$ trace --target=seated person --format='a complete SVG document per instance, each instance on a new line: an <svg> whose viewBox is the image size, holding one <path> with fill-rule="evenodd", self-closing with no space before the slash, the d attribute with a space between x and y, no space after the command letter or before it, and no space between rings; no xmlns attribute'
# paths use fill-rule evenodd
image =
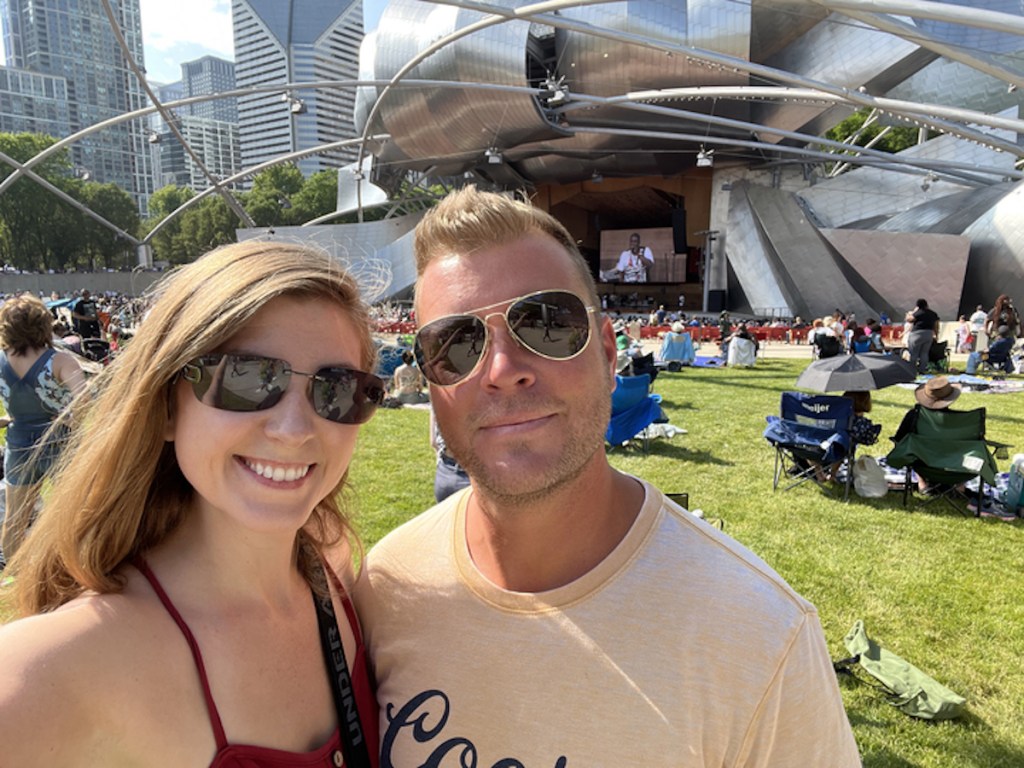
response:
<svg viewBox="0 0 1024 768"><path fill-rule="evenodd" d="M852 353L863 353L871 351L871 340L867 333L867 328L854 326L848 332L850 335L850 342L849 346Z"/></svg>
<svg viewBox="0 0 1024 768"><path fill-rule="evenodd" d="M759 343L756 337L749 329L747 324L741 322L736 329L725 341L723 348L730 365L737 363L742 364L753 365L756 359L759 348ZM751 342L753 346L753 351L748 360L740 360L745 356L738 348L733 353L733 346L732 342L740 339Z"/></svg>
<svg viewBox="0 0 1024 768"><path fill-rule="evenodd" d="M975 374L983 361L998 366L1006 373L1014 373L1014 368L1010 353L1015 344L1009 326L1000 326L995 339L989 346L987 351L973 351L967 356L966 373Z"/></svg>
<svg viewBox="0 0 1024 768"><path fill-rule="evenodd" d="M823 320L817 321L823 324L818 327L812 342L817 359L822 359L838 355L842 350L842 344L832 327L825 325Z"/></svg>
<svg viewBox="0 0 1024 768"><path fill-rule="evenodd" d="M402 353L402 362L395 370L393 377L393 396L404 404L419 404L429 402L429 397L424 390L425 384L419 369L415 364L413 352L405 349Z"/></svg>
<svg viewBox="0 0 1024 768"><path fill-rule="evenodd" d="M916 387L915 398L922 407L932 410L947 410L961 394L961 385L957 383L951 383L946 376L936 376ZM918 415L916 407L910 409L903 418L892 440L897 443L905 436L914 431ZM920 491L927 492L929 488L927 481L919 476L917 482Z"/></svg>
<svg viewBox="0 0 1024 768"><path fill-rule="evenodd" d="M881 335L881 328L878 321L870 317L865 323L863 330L864 337L867 337L869 347L867 351L881 353L885 353L886 351Z"/></svg>
<svg viewBox="0 0 1024 768"><path fill-rule="evenodd" d="M659 354L660 361L665 363L677 362L683 365L691 365L695 359L695 351L691 336L686 330L682 322L673 323L669 332L664 335L662 344Z"/></svg>

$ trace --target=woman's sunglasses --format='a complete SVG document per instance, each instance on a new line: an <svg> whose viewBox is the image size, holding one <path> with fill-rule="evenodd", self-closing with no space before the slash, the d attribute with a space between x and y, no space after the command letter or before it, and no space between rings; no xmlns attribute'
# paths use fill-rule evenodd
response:
<svg viewBox="0 0 1024 768"><path fill-rule="evenodd" d="M510 333L523 347L548 360L569 360L577 356L587 347L591 334L590 314L596 310L573 293L561 290L548 290L513 299L505 311L486 314L482 317L477 314L507 302L503 301L461 314L444 316L425 324L416 334L415 353L418 364L425 378L434 385L444 387L455 385L469 377L485 356L490 338L487 321L491 316L502 315Z"/></svg>
<svg viewBox="0 0 1024 768"><path fill-rule="evenodd" d="M293 375L303 376L311 380L307 394L316 414L338 424L360 424L368 421L385 398L384 382L374 374L342 367L324 367L313 373L294 371L286 361L267 357L230 354L208 354L195 358L181 369L181 377L191 383L194 394L200 402L218 409L235 412L249 412L269 409L280 401L288 387Z"/></svg>

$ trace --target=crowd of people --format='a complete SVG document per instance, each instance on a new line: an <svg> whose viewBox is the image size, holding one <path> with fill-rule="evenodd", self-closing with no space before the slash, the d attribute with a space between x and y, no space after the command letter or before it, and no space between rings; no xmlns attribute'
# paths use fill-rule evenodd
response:
<svg viewBox="0 0 1024 768"><path fill-rule="evenodd" d="M416 308L387 309L386 316L416 320L415 343L388 381L378 375L372 313L353 278L316 248L255 240L219 248L169 276L134 310L82 293L67 309L81 339L129 326L133 337L85 388L81 372L55 348L52 312L35 297L10 298L0 310L1 371L15 425L45 428L25 439L35 444L59 434L63 451L16 453L9 468L23 486L49 479L41 514L17 513L18 537L5 571L18 619L0 628L0 741L10 764L99 764L372 766L462 764L554 766L797 765L859 766L860 760L816 609L759 557L673 502L653 484L611 467L604 438L627 321L604 314L592 275L569 233L553 217L525 203L470 187L455 191L425 216L415 232ZM431 408L431 441L438 453L437 505L394 530L363 555L348 520L348 473L360 428L389 397ZM814 337L832 335L854 350L879 327L848 316L813 322ZM39 423L10 383L44 381L54 406ZM864 441L877 436L869 397L851 392ZM718 316L724 344L756 339L750 326ZM934 333L933 319L922 299L913 333ZM664 312L673 333L685 329L684 318ZM996 336L1010 319L996 313Z"/></svg>

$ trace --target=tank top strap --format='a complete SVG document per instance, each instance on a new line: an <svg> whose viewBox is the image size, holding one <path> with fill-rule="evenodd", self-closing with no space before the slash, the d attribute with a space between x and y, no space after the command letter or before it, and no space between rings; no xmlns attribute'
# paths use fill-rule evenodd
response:
<svg viewBox="0 0 1024 768"><path fill-rule="evenodd" d="M151 585L164 607L180 629L190 648L199 676L218 752L227 746L227 741L221 720L210 689L204 664L198 644L190 629L162 587L157 578L144 559L140 556L136 556L131 563L138 569Z"/></svg>
<svg viewBox="0 0 1024 768"><path fill-rule="evenodd" d="M42 352L26 373L22 380L26 384L31 387L35 386L37 380L43 371L52 365L52 361L55 351L51 346Z"/></svg>

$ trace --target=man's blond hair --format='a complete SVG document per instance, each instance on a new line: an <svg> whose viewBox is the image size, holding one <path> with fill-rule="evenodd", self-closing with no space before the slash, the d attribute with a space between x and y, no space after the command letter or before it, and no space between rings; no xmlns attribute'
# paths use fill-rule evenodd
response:
<svg viewBox="0 0 1024 768"><path fill-rule="evenodd" d="M418 278L421 278L427 267L437 259L456 254L464 257L477 251L511 242L532 234L549 235L565 249L585 289L584 299L592 306L598 305L596 284L587 262L580 253L573 238L561 223L551 215L510 195L481 191L471 185L448 194L436 207L429 211L417 227L415 234L415 254Z"/></svg>

